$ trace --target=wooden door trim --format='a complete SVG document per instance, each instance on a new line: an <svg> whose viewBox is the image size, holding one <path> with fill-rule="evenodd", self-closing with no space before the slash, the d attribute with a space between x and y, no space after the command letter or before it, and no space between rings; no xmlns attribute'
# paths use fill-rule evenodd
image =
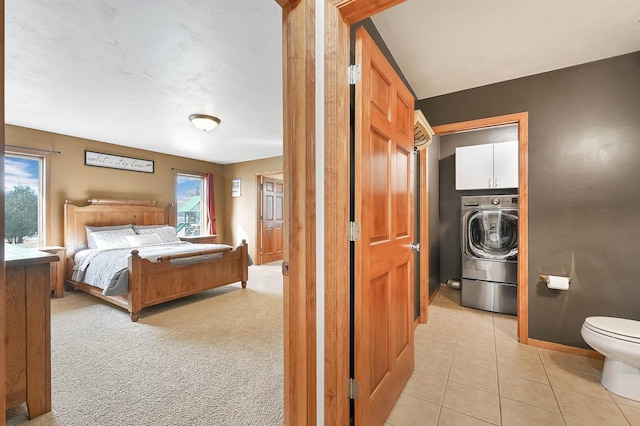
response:
<svg viewBox="0 0 640 426"><path fill-rule="evenodd" d="M262 212L264 207L263 204L263 191L262 180L265 175L259 174L256 175L257 194L256 215L257 219L256 236L256 265L262 265L262 225L261 227L262 221Z"/></svg>
<svg viewBox="0 0 640 426"><path fill-rule="evenodd" d="M426 323L428 319L429 291L429 232L429 220L428 177L428 149L420 150L420 162L417 168L420 178L420 189L420 214L419 218L420 222L420 309L419 323Z"/></svg>
<svg viewBox="0 0 640 426"><path fill-rule="evenodd" d="M6 309L5 305L6 301L6 286L5 269L4 266L0 269L0 414L0 426L5 426L6 394ZM4 57L5 50L4 23L4 0L0 0L0 85L0 98L4 100ZM5 127L3 126L0 136L1 161L0 168L0 177L4 180ZM0 212L0 232L4 236L5 227L4 208ZM4 264L5 255L4 252L4 243L0 247L0 263ZM4 101L0 102L0 117L4 124ZM0 195L0 204L4 206L4 190Z"/></svg>
<svg viewBox="0 0 640 426"><path fill-rule="evenodd" d="M512 114L454 123L432 127L436 135L472 130L509 124L518 124L519 154L519 174L518 178L519 186L518 190L519 198L518 241L518 291L517 324L519 341L524 344L528 344L528 273L528 210L528 111Z"/></svg>
<svg viewBox="0 0 640 426"><path fill-rule="evenodd" d="M324 313L325 319L324 354L324 420L327 425L348 425L350 404L348 393L350 342L350 275L349 262L350 250L348 234L348 225L350 218L350 190L349 185L351 169L350 152L350 88L344 74L350 59L350 28L333 2L327 1L325 5L325 100L324 104L325 128L325 154L324 211L325 221L324 228L325 250L324 268L325 282Z"/></svg>
<svg viewBox="0 0 640 426"><path fill-rule="evenodd" d="M353 24L376 14L389 8L405 1L406 0L334 0L333 2L338 9L344 20L349 24Z"/></svg>
<svg viewBox="0 0 640 426"><path fill-rule="evenodd" d="M284 333L284 425L314 425L317 419L316 397L317 393L316 362L316 270L315 201L316 193L315 170L315 119L315 2L311 0L288 1L278 0L283 9L283 140L283 172L285 177L284 228L284 247L283 260L288 263L288 275L283 276Z"/></svg>
<svg viewBox="0 0 640 426"><path fill-rule="evenodd" d="M315 117L315 0L275 0L283 9L283 93L284 125L283 140L284 150L285 206L284 260L290 262L289 277L285 277L284 308L285 371L284 420L287 425L316 424L316 384L315 250L315 211L293 203L292 181L300 177L296 184L300 190L298 196L311 202L315 199ZM348 183L350 176L349 140L350 136L349 110L350 100L346 71L349 61L350 24L400 3L405 0L326 0L324 15L325 68L324 72L325 114L324 130L325 140L324 183L325 199L324 248L327 255L324 261L325 326L324 343L324 404L325 424L349 424L349 402L347 395L349 372L349 267L345 260L349 255L348 230L349 212ZM357 15L349 10L361 10Z"/></svg>

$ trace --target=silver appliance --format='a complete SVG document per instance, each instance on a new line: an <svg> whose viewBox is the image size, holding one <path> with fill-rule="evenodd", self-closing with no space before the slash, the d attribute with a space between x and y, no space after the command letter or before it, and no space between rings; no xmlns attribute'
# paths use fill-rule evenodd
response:
<svg viewBox="0 0 640 426"><path fill-rule="evenodd" d="M490 195L488 196L461 196L462 212L461 218L462 230L461 234L462 272L461 305L500 313L517 314L517 266L518 244L518 195Z"/></svg>

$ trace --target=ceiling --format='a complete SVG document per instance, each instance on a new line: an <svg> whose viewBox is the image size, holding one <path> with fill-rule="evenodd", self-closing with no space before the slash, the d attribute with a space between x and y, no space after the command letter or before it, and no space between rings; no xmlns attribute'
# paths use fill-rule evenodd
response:
<svg viewBox="0 0 640 426"><path fill-rule="evenodd" d="M282 9L274 0L134 0L5 0L6 123L218 163L228 163L282 155L282 105L281 36ZM187 116L196 113L212 114L223 121L214 131L204 133L192 126Z"/></svg>
<svg viewBox="0 0 640 426"><path fill-rule="evenodd" d="M223 164L282 155L282 109L281 10L275 0L84 0L5 0L5 121L10 124ZM377 15L372 19L419 99L529 75L640 50L640 0L513 0L507 1L410 0ZM200 132L189 123L188 116L195 113L215 114L223 122L212 132Z"/></svg>
<svg viewBox="0 0 640 426"><path fill-rule="evenodd" d="M418 98L422 99L607 58L640 50L640 0L408 0L373 17L373 21Z"/></svg>

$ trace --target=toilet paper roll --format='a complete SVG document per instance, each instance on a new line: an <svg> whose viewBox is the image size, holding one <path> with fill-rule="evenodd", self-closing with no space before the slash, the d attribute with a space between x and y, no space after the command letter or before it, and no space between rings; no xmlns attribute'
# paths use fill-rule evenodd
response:
<svg viewBox="0 0 640 426"><path fill-rule="evenodd" d="M570 279L568 277L556 276L549 275L547 278L547 286L549 289L564 290L568 290L569 288Z"/></svg>

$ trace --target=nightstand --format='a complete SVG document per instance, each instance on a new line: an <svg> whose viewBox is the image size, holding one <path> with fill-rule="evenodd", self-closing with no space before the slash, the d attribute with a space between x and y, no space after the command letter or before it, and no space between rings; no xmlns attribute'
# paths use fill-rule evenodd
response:
<svg viewBox="0 0 640 426"><path fill-rule="evenodd" d="M201 235L197 236L184 236L180 237L180 240L183 241L199 244L217 244L217 235Z"/></svg>
<svg viewBox="0 0 640 426"><path fill-rule="evenodd" d="M40 251L57 255L60 259L56 262L51 262L50 278L51 292L55 292L57 298L62 298L64 295L64 268L66 256L66 248L59 246L46 246L37 249Z"/></svg>

